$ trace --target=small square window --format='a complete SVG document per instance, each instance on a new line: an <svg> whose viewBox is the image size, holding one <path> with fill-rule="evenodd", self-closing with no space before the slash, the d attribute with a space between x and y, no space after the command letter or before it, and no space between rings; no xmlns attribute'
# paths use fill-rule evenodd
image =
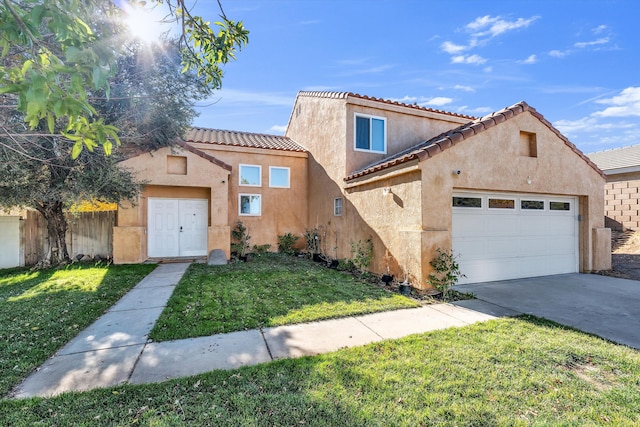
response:
<svg viewBox="0 0 640 427"><path fill-rule="evenodd" d="M453 207L474 208L482 208L482 198L478 197L453 197L452 204Z"/></svg>
<svg viewBox="0 0 640 427"><path fill-rule="evenodd" d="M239 185L244 186L254 186L261 187L261 166L257 165L251 165L239 164Z"/></svg>
<svg viewBox="0 0 640 427"><path fill-rule="evenodd" d="M270 187L281 188L290 188L290 169L287 167L270 167L269 169L270 173L269 184Z"/></svg>
<svg viewBox="0 0 640 427"><path fill-rule="evenodd" d="M571 209L570 202L551 201L549 205L550 206L550 210L555 211L570 211Z"/></svg>
<svg viewBox="0 0 640 427"><path fill-rule="evenodd" d="M497 199L489 198L489 202L488 207L491 209L514 209L515 207L515 200L511 199Z"/></svg>
<svg viewBox="0 0 640 427"><path fill-rule="evenodd" d="M245 216L261 216L261 195L249 194L239 194L239 214Z"/></svg>
<svg viewBox="0 0 640 427"><path fill-rule="evenodd" d="M521 200L521 209L524 210L544 210L544 201L536 200L523 200L525 199Z"/></svg>
<svg viewBox="0 0 640 427"><path fill-rule="evenodd" d="M340 216L342 215L343 207L343 199L341 198L335 198L334 201L334 216Z"/></svg>
<svg viewBox="0 0 640 427"><path fill-rule="evenodd" d="M360 115L355 115L355 150L368 151L380 153L386 153L386 118Z"/></svg>

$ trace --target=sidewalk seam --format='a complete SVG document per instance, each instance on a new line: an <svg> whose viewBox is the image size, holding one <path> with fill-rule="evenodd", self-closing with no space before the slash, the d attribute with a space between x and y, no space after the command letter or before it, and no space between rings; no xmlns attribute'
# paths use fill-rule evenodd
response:
<svg viewBox="0 0 640 427"><path fill-rule="evenodd" d="M270 358L272 361L275 360L272 353L268 343L265 336L263 328L259 327L258 329L260 332L264 342L268 353Z"/></svg>
<svg viewBox="0 0 640 427"><path fill-rule="evenodd" d="M382 336L370 327L360 319L360 316L350 316L357 321L362 325L369 330L374 334L380 338L381 340L385 340L385 337Z"/></svg>

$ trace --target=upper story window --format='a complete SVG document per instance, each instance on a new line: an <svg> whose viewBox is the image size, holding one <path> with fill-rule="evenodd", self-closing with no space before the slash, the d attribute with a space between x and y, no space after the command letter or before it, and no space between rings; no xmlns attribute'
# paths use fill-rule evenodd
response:
<svg viewBox="0 0 640 427"><path fill-rule="evenodd" d="M261 166L257 165L253 165L239 164L239 185L244 186L254 186L261 187Z"/></svg>
<svg viewBox="0 0 640 427"><path fill-rule="evenodd" d="M334 216L342 216L343 206L343 199L341 198L335 198L334 201Z"/></svg>
<svg viewBox="0 0 640 427"><path fill-rule="evenodd" d="M368 151L380 153L386 153L386 118L355 114L355 150L364 151Z"/></svg>
<svg viewBox="0 0 640 427"><path fill-rule="evenodd" d="M269 178L269 186L276 188L290 188L290 169L287 167L276 167L272 166L268 168L270 173Z"/></svg>

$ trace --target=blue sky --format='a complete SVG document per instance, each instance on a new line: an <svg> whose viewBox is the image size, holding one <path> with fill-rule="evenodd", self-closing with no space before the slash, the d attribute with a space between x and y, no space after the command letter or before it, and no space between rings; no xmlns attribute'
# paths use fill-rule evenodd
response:
<svg viewBox="0 0 640 427"><path fill-rule="evenodd" d="M222 0L226 15L231 19L242 20L250 31L250 42L226 68L222 89L208 102L201 102L195 126L283 135L297 92L301 90L345 91L421 105L442 110L480 116L524 100L539 111L585 153L640 143L640 0L538 0L532 1L406 0ZM214 21L219 13L217 2L199 0L195 12Z"/></svg>

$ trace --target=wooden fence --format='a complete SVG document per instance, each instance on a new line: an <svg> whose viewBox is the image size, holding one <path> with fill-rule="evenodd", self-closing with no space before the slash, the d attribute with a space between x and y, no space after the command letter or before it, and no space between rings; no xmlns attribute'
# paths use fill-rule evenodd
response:
<svg viewBox="0 0 640 427"><path fill-rule="evenodd" d="M103 258L112 258L113 252L113 229L116 219L116 211L67 213L68 228L66 236L67 247L69 254L72 259L79 254L87 255L91 257L99 256ZM36 211L28 210L22 224L22 241L25 265L33 265L43 258L49 247L46 220Z"/></svg>

